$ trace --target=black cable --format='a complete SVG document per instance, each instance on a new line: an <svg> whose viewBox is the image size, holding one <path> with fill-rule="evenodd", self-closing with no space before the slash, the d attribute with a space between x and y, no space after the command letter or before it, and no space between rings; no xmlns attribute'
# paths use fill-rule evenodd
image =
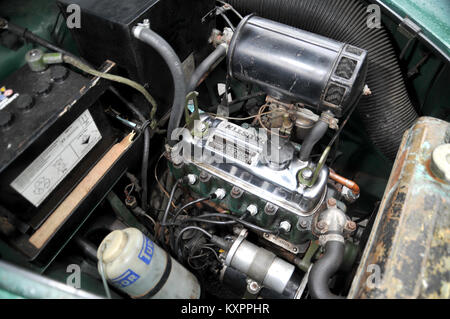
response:
<svg viewBox="0 0 450 319"><path fill-rule="evenodd" d="M173 186L173 187L169 196L169 200L168 200L167 204L163 217L161 224L160 235L161 233L161 241L165 247L164 238L164 229L166 225L166 221L170 208L171 202L172 204L173 197L178 185L182 180L183 179L178 179Z"/></svg>
<svg viewBox="0 0 450 319"><path fill-rule="evenodd" d="M224 5L227 5L232 12L235 13L238 18L242 20L243 18L243 16L232 6L228 3L224 1L217 0L217 2L218 2Z"/></svg>
<svg viewBox="0 0 450 319"><path fill-rule="evenodd" d="M173 224L174 222L175 224L176 219L181 212L185 209L197 203L212 199L213 198L210 194L209 196L200 198L189 202L177 210L173 215L171 219ZM167 224L164 225L167 226Z"/></svg>
<svg viewBox="0 0 450 319"><path fill-rule="evenodd" d="M258 92L256 93L255 93L240 97L241 98L237 98L229 102L229 105L232 105L247 101L251 99L257 98L263 96L267 95L266 94L265 92Z"/></svg>
<svg viewBox="0 0 450 319"><path fill-rule="evenodd" d="M188 222L195 218L197 219L201 219L201 221L206 222L211 222L216 224L217 221L204 220L204 218L213 217L218 217L230 219L235 222L243 225L247 227L256 231L273 234L278 232L274 231L260 227L251 223L234 216L225 214L217 213L206 213L208 214L203 214L196 217L186 219L182 221L183 223Z"/></svg>
<svg viewBox="0 0 450 319"><path fill-rule="evenodd" d="M164 219L163 222L164 226L173 226L175 223L177 218L182 211L191 206L197 203L207 200L211 199L215 196L214 195L213 193L212 195L195 200L187 203L177 210L173 215L171 219L172 223L170 224L166 224ZM169 243L171 247L174 247L174 230L171 228L169 228Z"/></svg>
<svg viewBox="0 0 450 319"><path fill-rule="evenodd" d="M191 222L200 222L212 224L219 225L233 225L237 223L237 222L233 220L229 221L224 221L212 220L204 219L196 217L190 217L190 218L183 220L182 223Z"/></svg>
<svg viewBox="0 0 450 319"><path fill-rule="evenodd" d="M328 145L330 148L340 134L346 124L350 118L352 114L356 108L359 102L361 96L359 96L354 102L351 108L348 113L347 117L345 119L342 123L337 131L330 141Z"/></svg>
<svg viewBox="0 0 450 319"><path fill-rule="evenodd" d="M144 136L143 151L141 169L142 192L141 205L144 211L147 211L148 207L148 164L150 144L150 140L151 136L149 127L144 128ZM137 107L126 99L111 85L108 89L117 96L138 118L142 122L141 124L146 122L147 120Z"/></svg>
<svg viewBox="0 0 450 319"><path fill-rule="evenodd" d="M4 28L24 39L30 41L43 47L53 52L58 52L71 57L76 58L80 60L87 65L91 67L91 66L88 62L81 58L78 58L74 55L68 51L60 47L55 45L41 37L35 34L27 29L13 23L5 19L0 17L0 25L2 21L6 21L6 27Z"/></svg>
<svg viewBox="0 0 450 319"><path fill-rule="evenodd" d="M147 211L149 205L148 204L148 163L150 148L150 140L151 138L150 133L150 129L148 126L144 131L144 137L142 161L141 168L142 192L141 205L144 211Z"/></svg>
<svg viewBox="0 0 450 319"><path fill-rule="evenodd" d="M176 239L175 244L175 252L178 256L179 247L179 243L182 237L183 233L190 229L199 231L211 238L214 236L202 228L195 226L188 226L182 229L181 229Z"/></svg>
<svg viewBox="0 0 450 319"><path fill-rule="evenodd" d="M129 108L132 113L134 113L141 122L141 124L145 122L147 120L146 118L142 113L134 104L130 102L120 94L116 88L110 85L109 90L116 95L119 99L123 103Z"/></svg>
<svg viewBox="0 0 450 319"><path fill-rule="evenodd" d="M220 15L225 21L232 30L233 32L235 31L235 27L234 26L227 16L223 13L220 13Z"/></svg>

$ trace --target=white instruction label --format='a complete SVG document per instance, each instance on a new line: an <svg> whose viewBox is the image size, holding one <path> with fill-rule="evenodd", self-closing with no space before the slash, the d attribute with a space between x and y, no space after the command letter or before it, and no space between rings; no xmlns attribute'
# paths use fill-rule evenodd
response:
<svg viewBox="0 0 450 319"><path fill-rule="evenodd" d="M89 111L88 109L74 122L42 153L11 183L11 187L17 191L35 206L38 207L67 175L94 146L100 141L102 137Z"/></svg>

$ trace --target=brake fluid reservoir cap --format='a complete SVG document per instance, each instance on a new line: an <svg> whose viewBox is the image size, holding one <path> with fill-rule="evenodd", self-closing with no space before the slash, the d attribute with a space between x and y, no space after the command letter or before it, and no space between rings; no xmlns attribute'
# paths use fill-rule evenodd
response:
<svg viewBox="0 0 450 319"><path fill-rule="evenodd" d="M433 150L431 162L431 168L434 174L438 177L450 183L450 144L442 144L437 147Z"/></svg>
<svg viewBox="0 0 450 319"><path fill-rule="evenodd" d="M125 245L127 241L127 236L124 231L120 230L115 230L108 235L102 242L97 251L97 256L99 261L103 253L103 262L108 263L112 261L120 255L124 249Z"/></svg>

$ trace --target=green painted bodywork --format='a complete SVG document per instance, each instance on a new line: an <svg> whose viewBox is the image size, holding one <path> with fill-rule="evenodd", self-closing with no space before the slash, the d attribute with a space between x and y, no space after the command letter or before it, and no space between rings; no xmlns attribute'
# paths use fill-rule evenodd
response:
<svg viewBox="0 0 450 319"><path fill-rule="evenodd" d="M0 264L0 298L13 299L20 299L24 298L31 299L63 299L86 298L92 299L101 297L51 279L45 277L33 272L2 261Z"/></svg>
<svg viewBox="0 0 450 319"><path fill-rule="evenodd" d="M446 0L380 0L387 5L401 17L407 17L421 27L423 33L436 45L443 51L450 55L450 26L449 22L450 12L450 1Z"/></svg>
<svg viewBox="0 0 450 319"><path fill-rule="evenodd" d="M12 1L0 1L0 16L6 18L13 23L26 28L41 37L51 42L54 42L50 34L52 29L56 21L58 13L58 9L54 0L16 0ZM16 51L12 50L0 45L0 81L26 63L24 57L27 51L34 47L32 43L27 43ZM63 22L59 33L61 37L64 33L64 40L62 44L65 48L72 52L76 52L75 45L65 24Z"/></svg>
<svg viewBox="0 0 450 319"><path fill-rule="evenodd" d="M392 165L371 143L356 112L343 132L340 148L341 154L334 163L345 168L338 173L356 181L361 189L361 198L355 203L361 210L370 211L374 201L382 198L391 171ZM421 110L422 114L450 121L450 91L448 87L450 76L447 65L436 55L430 54L423 64L419 65L418 73L405 80L414 104ZM450 56L450 0L380 0L400 16L409 18L421 28L423 33L441 50ZM0 1L0 16L5 17L15 24L25 27L40 36L52 42L50 34L59 12L54 0L15 0L15 1ZM30 42L15 51L11 50L0 45L0 87L2 80L25 64L24 54L34 46ZM296 226L298 221L287 213L279 212L277 219L270 221L270 216L264 216L263 210L265 203L261 202L259 206L260 214L255 217L251 217L248 221L260 224L268 224L275 229L280 217L291 221L294 230L286 239L299 243L307 238L309 232L300 231ZM60 280L49 265L39 267L28 262L24 257L0 240L0 257L13 263ZM405 74L416 66L430 51L426 45L417 42L410 46L400 64ZM399 54L410 39L398 30L398 23L383 15L383 23L391 34L395 49ZM246 197L238 201L227 199L226 203L236 214L243 214L248 204L254 202L254 198ZM62 46L67 50L76 54L76 48L69 31L63 22L61 32L66 34ZM0 298L22 298L27 294L18 294L0 289ZM58 261L57 257L74 235L70 233L67 240L55 254L56 262L52 261L53 266ZM193 189L199 194L207 194L206 189Z"/></svg>

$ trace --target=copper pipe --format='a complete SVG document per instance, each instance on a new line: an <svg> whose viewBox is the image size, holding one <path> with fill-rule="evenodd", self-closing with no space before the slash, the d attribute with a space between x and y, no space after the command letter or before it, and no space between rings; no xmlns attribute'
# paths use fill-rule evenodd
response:
<svg viewBox="0 0 450 319"><path fill-rule="evenodd" d="M333 180L343 185L352 190L355 195L357 195L360 193L360 189L358 185L353 181L346 178L337 174L337 173L330 169L329 177Z"/></svg>

